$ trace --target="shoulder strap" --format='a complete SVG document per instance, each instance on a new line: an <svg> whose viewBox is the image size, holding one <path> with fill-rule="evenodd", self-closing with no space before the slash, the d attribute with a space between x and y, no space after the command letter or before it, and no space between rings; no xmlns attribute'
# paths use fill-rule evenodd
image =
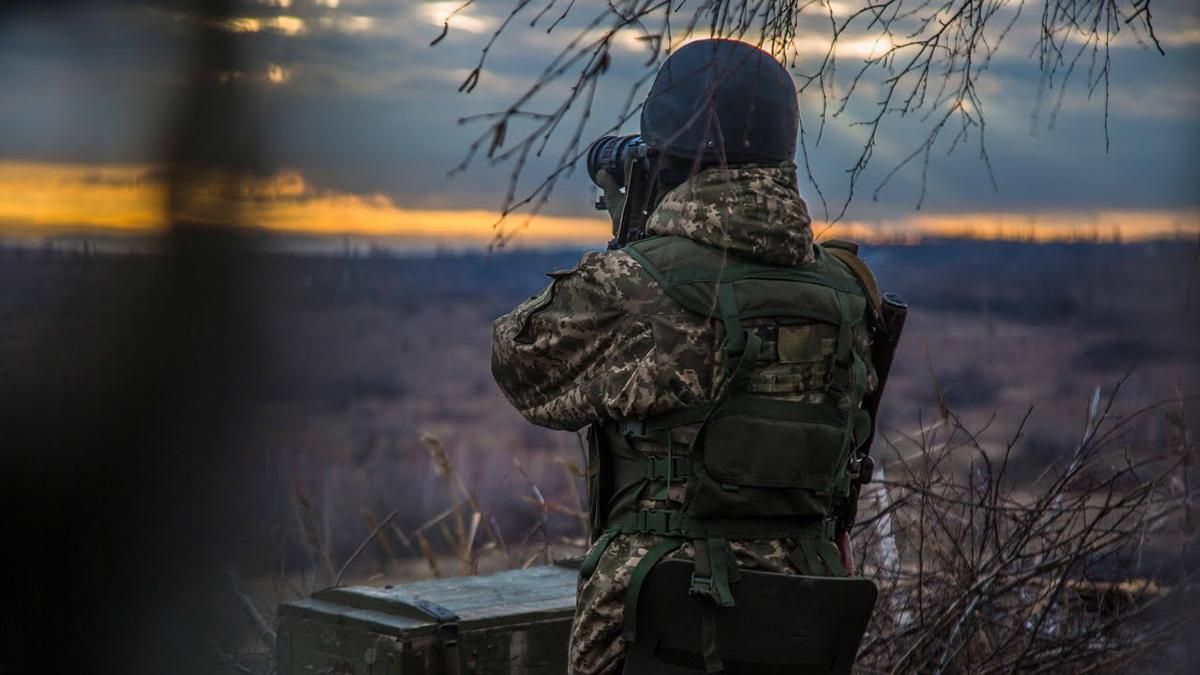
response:
<svg viewBox="0 0 1200 675"><path fill-rule="evenodd" d="M656 236L632 243L620 249L636 261L656 282L667 296L689 311L706 317L721 318L714 315L718 305L718 289L727 283L739 286L791 282L822 286L841 293L864 297L863 285L847 265L834 261L834 256L822 256L813 265L777 266L739 259L720 249L677 236ZM803 304L806 314L818 313L808 317L836 324L840 317L830 306ZM779 315L791 316L798 307L788 299L794 297L790 291L779 292L765 302L778 304ZM750 309L742 308L742 318L753 318L770 314L761 305Z"/></svg>
<svg viewBox="0 0 1200 675"><path fill-rule="evenodd" d="M876 317L881 316L882 304L882 299L876 278L865 262L857 255L858 245L836 240L832 240L821 245L822 249L847 266L858 280L863 289Z"/></svg>

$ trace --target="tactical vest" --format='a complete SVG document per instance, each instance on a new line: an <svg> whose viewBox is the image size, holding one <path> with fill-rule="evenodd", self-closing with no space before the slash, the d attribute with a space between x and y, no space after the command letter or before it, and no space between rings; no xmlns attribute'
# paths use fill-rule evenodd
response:
<svg viewBox="0 0 1200 675"><path fill-rule="evenodd" d="M808 566L842 570L832 543L834 501L850 492L849 460L870 431L870 416L859 408L867 382L867 365L853 347L853 330L867 319L875 287L861 263L842 243L814 246L814 261L791 267L770 266L735 258L723 251L676 235L643 239L624 248L676 303L694 314L719 321L723 329L712 401L647 418L592 425L589 434L589 487L593 535L598 540L580 570L585 577L591 573L611 538L622 533L653 533L667 538L651 549L634 571L626 601L625 639L633 641L638 588L651 567L665 555L690 539L697 549L692 591L711 596L720 606L733 604L728 582L738 574L727 539L789 539L810 543L796 552ZM824 381L801 396L771 395L747 384L747 374L777 361L805 357L823 360ZM638 495L665 497L672 485L687 486L681 509L642 509ZM635 444L646 439L666 448L665 456L635 452ZM687 448L676 447L683 428L696 431Z"/></svg>

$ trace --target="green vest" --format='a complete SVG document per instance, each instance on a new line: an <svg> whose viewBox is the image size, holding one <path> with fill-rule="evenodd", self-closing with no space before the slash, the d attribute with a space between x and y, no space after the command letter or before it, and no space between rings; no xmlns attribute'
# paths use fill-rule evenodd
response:
<svg viewBox="0 0 1200 675"><path fill-rule="evenodd" d="M674 301L692 313L719 321L724 329L719 358L723 365L712 401L644 419L596 424L590 431L589 480L593 534L601 539L580 571L590 574L609 539L617 533L651 533L672 538L646 556L643 572L684 539L721 548L720 555L697 551L697 576L709 571L719 587L729 556L724 553L726 539L832 538L833 500L850 493L848 466L853 450L867 439L871 419L860 407L867 381L867 365L853 348L852 330L867 319L870 302L859 275L827 248L815 245L815 260L802 266L778 267L735 258L720 250L679 236L660 236L637 241L624 248ZM822 353L822 344L804 344L806 334L821 339L806 326L818 326L835 341L825 372L823 396L805 396L800 400L764 395L747 386L747 375L789 352ZM644 510L638 506L638 495L647 491L665 496L670 484L686 483L686 499L680 510ZM675 453L672 429L688 425L700 426L688 452ZM652 439L667 447L667 455L651 457L633 450L637 439ZM713 587L714 598L723 605L722 589ZM826 558L831 546L820 549Z"/></svg>

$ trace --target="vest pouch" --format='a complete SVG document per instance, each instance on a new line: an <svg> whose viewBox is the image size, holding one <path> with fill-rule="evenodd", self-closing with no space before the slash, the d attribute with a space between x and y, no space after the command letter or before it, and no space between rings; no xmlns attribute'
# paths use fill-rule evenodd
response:
<svg viewBox="0 0 1200 675"><path fill-rule="evenodd" d="M836 407L745 395L726 400L707 422L693 452L693 475L689 482L689 514L700 519L754 518L799 516L828 517L832 509L832 488L845 472L849 449L846 412Z"/></svg>
<svg viewBox="0 0 1200 675"><path fill-rule="evenodd" d="M616 423L591 424L588 437L588 481L591 539L594 543L612 524L612 520L638 511L640 494L644 485L640 474L631 480L620 471L621 460L634 461L640 467L646 456L636 451Z"/></svg>

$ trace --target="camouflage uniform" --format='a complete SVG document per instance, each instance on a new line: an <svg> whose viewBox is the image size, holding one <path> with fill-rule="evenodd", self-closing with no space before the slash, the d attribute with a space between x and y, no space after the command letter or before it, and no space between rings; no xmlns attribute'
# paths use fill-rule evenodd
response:
<svg viewBox="0 0 1200 675"><path fill-rule="evenodd" d="M645 270L623 250L587 253L574 269L551 273L552 285L493 323L492 373L508 399L531 423L571 431L599 421L645 417L710 400L724 371L718 357L722 336L719 322L688 312L666 296ZM722 249L732 255L772 265L796 266L813 260L812 232L806 205L798 194L794 164L767 166L748 165L707 169L667 194L647 221L651 235L678 235ZM570 650L570 674L595 675L620 672L625 651L621 636L624 596L632 571L647 550L663 538L649 534L627 534L614 537L590 577L581 579ZM823 396L824 364L815 362L786 366L772 363L751 373L748 385L754 393L800 400ZM829 574L829 569L796 569L786 554L795 547L787 540L730 541L740 567L775 572ZM668 495L638 495L644 509L683 502L683 486L674 486ZM855 330L855 349L869 362L869 339L865 330ZM685 543L668 558L692 558L692 546ZM655 454L664 450L647 440L638 451ZM868 369L868 391L874 387L874 372Z"/></svg>

